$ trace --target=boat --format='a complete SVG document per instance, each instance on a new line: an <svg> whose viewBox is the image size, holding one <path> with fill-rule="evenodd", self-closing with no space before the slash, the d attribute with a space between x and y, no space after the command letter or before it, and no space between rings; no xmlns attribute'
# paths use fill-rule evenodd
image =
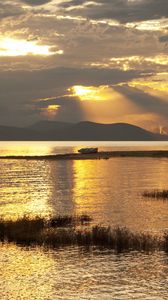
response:
<svg viewBox="0 0 168 300"><path fill-rule="evenodd" d="M89 154L98 153L98 148L82 148L77 151L81 154Z"/></svg>

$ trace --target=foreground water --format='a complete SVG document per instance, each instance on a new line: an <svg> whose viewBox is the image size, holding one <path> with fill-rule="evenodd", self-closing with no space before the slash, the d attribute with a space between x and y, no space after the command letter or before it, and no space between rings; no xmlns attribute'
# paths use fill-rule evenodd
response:
<svg viewBox="0 0 168 300"><path fill-rule="evenodd" d="M168 294L168 260L164 253L155 253L151 255L147 255L140 253L136 253L116 255L112 253L104 251L96 250L89 253L81 249L79 250L73 248L51 251L45 251L41 249L27 249L19 248L12 245L8 246L1 246L0 279L1 282L0 289L1 300L52 300L63 299L67 300L94 299L111 300L109 299L120 300L130 300L132 299L139 300L143 299L148 300L167 300Z"/></svg>
<svg viewBox="0 0 168 300"><path fill-rule="evenodd" d="M159 234L168 228L168 201L145 199L141 195L144 190L161 189L168 189L168 158L113 158L109 160L65 161L43 161L9 160L4 158L8 155L43 155L61 153L75 152L81 147L82 143L65 144L61 143L0 143L0 155L4 157L0 162L0 215L4 218L14 218L28 214L32 216L39 215L47 216L61 214L77 214L86 213L92 216L95 223L126 226L135 231L151 231ZM0 276L1 285L0 290L1 299L23 300L84 299L135 299L156 300L168 298L168 257L162 253L149 254L137 253L118 255L100 250L89 252L75 248L68 248L57 251L49 251L37 248L33 249L19 248L13 245L1 245ZM168 143L101 143L99 146L100 150L118 150L147 149L168 150ZM97 146L97 142L92 144Z"/></svg>

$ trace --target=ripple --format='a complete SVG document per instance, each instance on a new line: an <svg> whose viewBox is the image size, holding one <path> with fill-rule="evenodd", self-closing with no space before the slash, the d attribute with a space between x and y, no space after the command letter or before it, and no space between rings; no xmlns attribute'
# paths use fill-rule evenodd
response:
<svg viewBox="0 0 168 300"><path fill-rule="evenodd" d="M117 255L111 252L106 252L97 250L90 253L71 247L68 249L62 249L58 251L43 251L37 248L20 248L13 245L1 245L0 278L1 284L0 289L1 299L5 299L16 300L20 299L24 300L31 299L35 300L72 299L111 299L118 300L139 299L150 300L167 299L168 295L168 270L167 257L164 253L158 254L146 255L142 253L136 253L121 255Z"/></svg>

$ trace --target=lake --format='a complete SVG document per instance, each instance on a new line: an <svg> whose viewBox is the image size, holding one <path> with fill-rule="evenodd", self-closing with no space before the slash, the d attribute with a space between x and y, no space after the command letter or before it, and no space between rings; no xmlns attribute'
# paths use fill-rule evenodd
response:
<svg viewBox="0 0 168 300"><path fill-rule="evenodd" d="M72 215L86 213L93 218L93 224L98 224L116 226L125 226L134 231L145 231L159 234L168 228L168 201L143 198L142 194L145 190L162 189L168 189L168 158L144 158L118 157L107 160L56 160L19 160L15 159L9 160L5 156L12 155L44 155L75 152L82 146L98 146L100 150L168 150L168 142L42 142L0 142L0 155L5 157L0 160L0 216L7 219L20 217L24 215L36 216L41 215L47 218L51 216L68 214ZM24 248L6 244L1 246L0 276L1 284L0 291L1 299L24 300L83 299L135 299L156 300L168 298L168 256L163 253L154 253L148 255L144 253L131 253L117 255L108 251L95 249L91 252L73 247L57 250L47 250L40 248Z"/></svg>

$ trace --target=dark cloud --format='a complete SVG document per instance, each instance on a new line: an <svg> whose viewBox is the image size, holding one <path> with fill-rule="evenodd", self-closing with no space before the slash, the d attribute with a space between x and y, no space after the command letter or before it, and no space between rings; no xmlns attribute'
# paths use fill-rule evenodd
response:
<svg viewBox="0 0 168 300"><path fill-rule="evenodd" d="M33 71L0 71L0 95L1 103L4 107L8 107L10 111L6 115L0 112L0 117L1 123L20 124L24 125L39 118L39 115L35 114L33 110L35 106L35 100L42 98L62 95L66 93L68 88L74 85L82 85L89 86L93 85L95 86L111 84L116 84L122 82L127 82L132 79L141 77L140 71L129 71L125 72L117 69L103 69L93 68L91 69L59 68L54 69ZM58 98L60 99L53 102L56 104L61 104L64 110L60 111L60 114L66 111L68 115L68 109L70 109L70 103L73 108L71 116L77 114L75 113L80 111L74 108L77 107L77 99L66 99ZM145 77L144 73L142 77Z"/></svg>
<svg viewBox="0 0 168 300"><path fill-rule="evenodd" d="M60 5L64 10L72 8L70 12L73 14L87 17L93 19L114 19L119 21L122 23L132 22L139 21L157 19L163 18L168 16L168 0L137 0L133 1L125 0L105 0L93 1L96 5L87 6L88 0L79 1L75 0L70 1L63 1ZM81 8L79 4L84 6Z"/></svg>
<svg viewBox="0 0 168 300"><path fill-rule="evenodd" d="M166 32L166 19L160 19L168 16L168 0L137 0L133 1L123 0L101 0L97 1L75 0L66 1L56 0L5 0L0 2L1 38L3 42L3 36L30 41L35 41L39 45L45 45L50 47L51 51L63 50L63 54L46 56L36 55L0 57L1 68L0 73L0 124L23 125L35 122L44 117L39 113L46 110L47 105L60 105L56 117L59 120L79 121L87 118L84 113L84 106L90 105L90 120L94 119L94 115L106 118L111 121L112 117L117 115L115 110L118 106L118 116L124 121L125 113L129 116L128 107L125 112L124 100L119 99L120 104L114 104L113 99L105 103L90 103L71 96L59 96L68 94L67 89L74 85L92 86L110 85L125 97L125 104L127 100L139 108L132 112L138 115L142 109L143 114L148 113L159 114L161 118L167 118L167 103L162 101L162 96L155 97L127 85L132 79L141 78L144 83L151 74L159 74L156 78L158 84L161 72L166 72L166 67L164 61L166 59L168 38ZM136 23L130 25L124 23L158 19L154 22ZM104 19L114 19L120 22L121 24L106 21L98 22ZM45 98L52 98L46 101L38 101ZM119 83L123 84L116 87Z"/></svg>
<svg viewBox="0 0 168 300"><path fill-rule="evenodd" d="M61 7L68 8L72 6L78 6L86 3L89 1L83 0L72 0L70 1L62 1L62 2L59 6Z"/></svg>
<svg viewBox="0 0 168 300"><path fill-rule="evenodd" d="M22 14L24 11L20 6L19 4L14 1L12 2L14 3L7 1L3 1L3 3L0 3L0 20L1 20L8 17L16 17Z"/></svg>
<svg viewBox="0 0 168 300"><path fill-rule="evenodd" d="M39 6L50 2L53 0L20 0L23 2L29 5L34 6Z"/></svg>
<svg viewBox="0 0 168 300"><path fill-rule="evenodd" d="M159 37L159 41L163 43L167 43L168 41L168 35L161 35L163 36Z"/></svg>
<svg viewBox="0 0 168 300"><path fill-rule="evenodd" d="M38 113L44 110L45 109L47 109L48 105L59 105L60 107L57 112L55 118L57 121L61 121L76 122L87 120L87 116L86 116L84 111L82 108L81 103L78 97L72 96L63 96L58 98L45 101L42 100L35 103L35 107Z"/></svg>
<svg viewBox="0 0 168 300"><path fill-rule="evenodd" d="M5 93L10 91L15 92L19 91L22 92L28 91L47 90L53 89L55 87L69 87L73 85L93 85L97 86L107 84L115 84L128 81L137 78L141 77L141 72L136 70L124 71L118 69L88 68L79 69L77 68L55 68L55 69L27 71L4 71L0 73L0 89L1 93ZM149 72L146 72L146 76L144 72L142 77L147 76Z"/></svg>

